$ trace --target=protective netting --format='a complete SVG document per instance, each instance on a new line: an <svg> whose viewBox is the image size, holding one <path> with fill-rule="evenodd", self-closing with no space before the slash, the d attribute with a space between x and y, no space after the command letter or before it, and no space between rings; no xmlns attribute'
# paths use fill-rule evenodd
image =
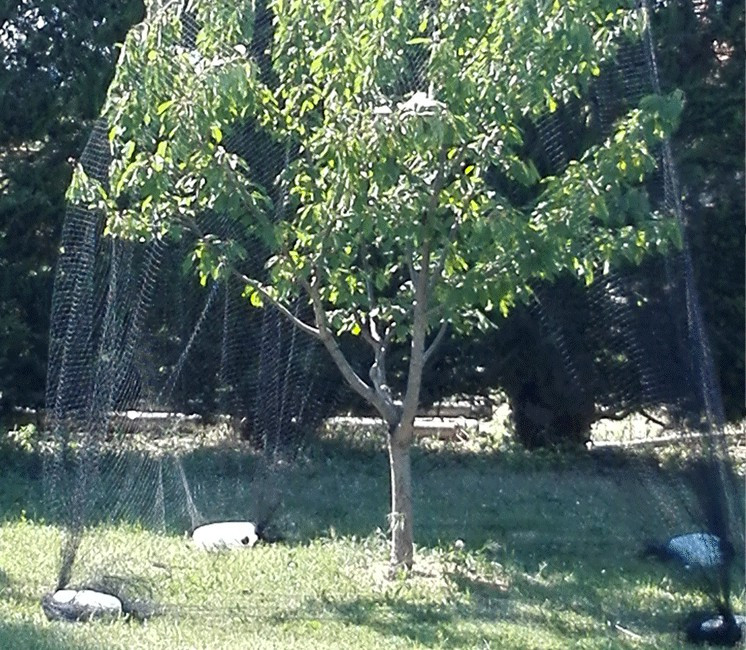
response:
<svg viewBox="0 0 746 650"><path fill-rule="evenodd" d="M273 311L254 309L242 295L239 284L228 280L201 285L191 273L182 269L191 241L130 242L105 236L102 215L72 207L66 218L55 289L49 370L48 416L53 450L45 470L50 510L68 527L58 586L100 584L103 575L138 573L128 565L126 547L105 558L90 527L124 520L156 531L185 532L213 520L251 520L261 529L271 523L282 497L281 467L296 455L307 437L330 412L339 391L338 383L327 381L318 346ZM108 130L102 121L94 130L80 162L91 177L105 178L110 160ZM242 234L218 215L205 215L205 228L222 237L239 239ZM199 448L213 450L215 467L191 470L189 458ZM197 432L211 429L216 439L211 441ZM241 449L250 450L250 460L241 459Z"/></svg>
<svg viewBox="0 0 746 650"><path fill-rule="evenodd" d="M200 597L195 599L195 576L177 578L160 590L164 574L191 560L178 536L210 521L245 520L282 529L283 473L307 438L332 411L342 385L321 348L271 306L258 309L245 297L241 275L261 278L269 253L251 232L219 210L205 209L194 231L185 228L177 239L160 234L138 241L108 235L104 214L72 203L65 219L53 304L47 402L51 450L45 474L53 517L67 529L56 586L91 586L121 593L135 615L198 608L216 615L240 607L245 615L261 614L262 603L211 590L212 568L199 559ZM573 278L535 283L529 311L543 352L557 359L550 380L537 374L513 398L515 423L537 443L557 428L589 433L600 465L639 509L627 537L604 538L603 523L614 513L604 512L603 494L577 493L577 500L597 512L597 525L524 542L539 554L562 548L569 558L583 558L584 549L574 548L582 534L608 554L629 555L679 534L709 534L735 549L718 568L695 579L713 613L728 613L744 585L736 568L743 549L742 503L729 455L722 413L694 285L674 163L666 143L657 152L657 170L645 181L651 209L677 217L684 240L683 248L604 273L585 288ZM553 110L528 112L521 118L528 148L542 174L559 174L589 145L612 135L616 121L648 94L660 92L646 5L627 10L645 25L634 37L624 32L582 97L566 97ZM164 97L179 87L185 54L199 67L201 57L234 57L237 51L255 62L263 83L273 88L274 11L282 5L258 1L244 19L253 22L251 42L218 46L216 51L202 52L204 29L217 29L236 7L215 2L213 24L200 24L189 1L152 7L147 21L133 30L121 56L130 73L112 92L136 94L142 88L159 89ZM300 154L289 144L275 140L238 107L239 116L223 141L224 148L247 162L251 182L266 188L281 220L287 196L282 174ZM390 44L401 74L381 80L378 99L404 103L414 92L429 93L433 81L425 78L429 54L415 10L402 20L397 42ZM199 279L191 269L197 237L238 243L248 255L235 261L234 275ZM109 182L113 117L107 114L95 127L80 162L87 176L106 186ZM658 425L629 424L610 433L595 426L600 416L618 418L643 411ZM523 65L536 55L527 39L508 43L511 57ZM181 97L194 111L216 91L207 80L192 99ZM105 523L139 527L149 532L138 544ZM148 67L153 42L159 59L174 59L173 70ZM518 8L535 21L543 3L525 2ZM158 138L148 120L143 120L143 139L151 138L155 156ZM300 301L291 307L294 314L308 320L310 306ZM546 102L526 88L526 105ZM505 194L520 202L522 189L505 187ZM178 580L192 581L188 599ZM536 394L549 383L554 397ZM633 449L621 462L612 452Z"/></svg>

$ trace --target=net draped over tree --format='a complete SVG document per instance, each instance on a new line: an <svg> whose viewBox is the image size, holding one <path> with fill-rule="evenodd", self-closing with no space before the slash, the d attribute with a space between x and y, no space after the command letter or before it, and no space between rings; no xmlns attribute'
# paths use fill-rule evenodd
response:
<svg viewBox="0 0 746 650"><path fill-rule="evenodd" d="M289 3L275 3L272 26L256 22L253 3L195 3L187 9L200 31L192 46L181 35L182 17L168 14L130 37L105 109L114 156L107 185L89 181L81 166L70 190L72 201L90 200L107 215L107 233L125 238L179 237L185 230L197 236L192 258L204 282L233 274L244 282L251 304L273 303L296 325L324 343L348 384L379 412L391 429L393 562L412 565L411 493L408 456L424 364L448 327L472 328L493 304L504 312L532 291L530 283L572 268L588 280L619 259L638 259L648 251L665 251L677 238L676 220L650 209L643 182L655 168L654 149L674 128L681 102L677 96L649 95L620 115L612 131L555 175L541 174L523 148L522 122L554 113L559 105L582 95L624 39L640 38L640 13L632 6L596 2L558 3L375 3ZM204 229L199 219L208 210L240 225L267 248L267 259L253 276L238 270L248 254L241 242ZM246 128L258 139L281 147L284 157L276 175L260 182L256 170L266 164L261 157L237 151L233 137ZM385 361L390 343L410 341L408 377L400 408L389 390ZM371 348L373 361L367 378L356 373L342 353L336 338L345 331L361 337ZM313 320L293 316L288 306L301 295L311 303ZM499 189L502 182L523 188L519 201ZM170 35L172 48L155 47Z"/></svg>
<svg viewBox="0 0 746 650"><path fill-rule="evenodd" d="M273 365L278 430L313 420L306 390L292 390L316 372L314 339L323 347L343 379L386 423L391 476L391 563L411 568L415 555L410 450L425 368L450 330L463 333L492 326L491 317L535 299L538 287L571 273L581 284L613 287L615 268L678 256L685 248L667 139L676 127L683 100L680 92L662 93L657 82L645 8L635 2L602 0L497 2L386 0L351 2L284 0L261 2L194 1L166 4L128 35L98 130L75 172L68 194L71 207L65 249L59 272L53 322L50 397L62 432L70 419L89 421L82 443L97 460L111 415L141 402L167 403L203 327L210 327L215 301L224 296L223 330L239 331L241 319L267 321L258 360L243 357L256 388L267 345L289 352ZM194 306L177 360L155 378L135 352L152 322L158 289L204 286L204 306ZM405 380L396 391L387 364L394 345L406 348ZM224 389L216 411L236 412L229 404L252 394L245 379ZM68 358L83 358L82 365L89 392L76 394ZM351 360L341 342L345 336L367 351L367 367ZM209 375L241 374L240 363L223 356ZM186 275L172 285L162 284L161 269L183 268ZM121 292L134 298L126 312L107 311ZM128 285L124 272L132 265L145 269L139 286ZM162 505L167 483L158 478L155 501ZM72 497L73 521L87 520ZM252 427L261 429L264 413L254 410ZM77 527L69 549L77 548L82 528ZM573 124L573 138L564 137L562 124ZM109 277L101 286L97 263ZM99 301L85 304L87 290ZM168 297L157 306L167 313ZM157 462L146 471L163 472ZM110 252L97 260L99 247Z"/></svg>

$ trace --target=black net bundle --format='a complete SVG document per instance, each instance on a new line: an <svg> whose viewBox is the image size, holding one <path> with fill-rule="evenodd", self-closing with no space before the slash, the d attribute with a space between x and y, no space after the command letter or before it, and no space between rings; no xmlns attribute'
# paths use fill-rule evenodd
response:
<svg viewBox="0 0 746 650"><path fill-rule="evenodd" d="M218 210L205 209L194 226L173 237L160 232L137 240L110 236L104 214L73 202L65 219L53 304L47 402L50 453L45 473L51 513L66 530L56 588L96 589L119 596L126 612L136 618L197 608L205 612L258 612L261 606L223 588L209 559L194 559L182 537L212 523L252 523L236 537L239 545L283 536L285 473L308 437L333 413L342 382L322 348L274 307L252 305L241 277L262 277L270 254L246 227ZM511 401L516 432L527 447L543 447L559 433L589 447L607 488L623 499L577 491L576 505L592 514L549 538L521 537L534 557L559 553L565 563L595 561L588 545L608 557L635 557L654 574L657 560L668 560L678 573L676 588L698 594L679 607L703 610L689 625L693 640L733 640L739 632L735 614L743 592L743 508L694 284L674 160L666 142L657 153L657 170L645 183L651 209L678 219L684 246L606 271L586 284L568 276L535 283L523 317L528 325L516 346L534 360L514 357L515 369L532 363L531 373L500 372ZM542 116L523 115L527 152L543 175L559 174L589 146L613 135L614 123L647 95L660 92L652 35L647 24L636 39L625 37L582 96L572 97ZM156 9L130 34L122 55L130 74L114 91L136 93L143 87L168 89L180 83L178 67L187 55L198 61L203 29L189 3L173 2ZM247 162L252 182L266 189L280 221L288 200L283 174L301 154L290 144L272 139L248 113L240 116L222 141L225 149ZM408 35L393 53L402 73L379 90L394 102L428 101L427 45ZM258 1L253 6L253 37L238 49L229 43L210 56L233 56L238 50L255 63L261 80L272 89L273 5ZM238 244L245 252L228 275L199 277L194 272L194 247L199 237ZM95 127L80 162L87 177L107 187L112 159L111 114ZM158 43L158 57L174 57L174 70L163 79L148 69L149 46ZM612 507L624 506L632 523L626 535L609 538L604 526L616 517ZM601 623L613 620L613 604L577 601ZM301 300L288 308L296 317L310 323L310 306ZM652 618L641 613L634 635L656 628ZM495 186L518 204L521 190L502 186L499 177ZM530 58L526 43L511 44L516 59ZM129 209L127 192L119 192L117 209ZM192 109L209 99L209 83L204 96L194 96ZM649 6L635 8L641 22L648 18ZM137 537L119 533L120 528L145 531ZM143 138L157 139L143 120ZM195 562L195 572L180 574L178 569ZM216 11L230 12L230 3L216 3Z"/></svg>

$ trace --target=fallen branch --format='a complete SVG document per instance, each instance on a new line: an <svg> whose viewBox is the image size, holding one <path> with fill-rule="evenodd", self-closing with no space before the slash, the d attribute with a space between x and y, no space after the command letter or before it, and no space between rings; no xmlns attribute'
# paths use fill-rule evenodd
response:
<svg viewBox="0 0 746 650"><path fill-rule="evenodd" d="M614 624L614 628L619 632L626 635L631 638L639 641L643 639L642 636L622 626L618 622Z"/></svg>

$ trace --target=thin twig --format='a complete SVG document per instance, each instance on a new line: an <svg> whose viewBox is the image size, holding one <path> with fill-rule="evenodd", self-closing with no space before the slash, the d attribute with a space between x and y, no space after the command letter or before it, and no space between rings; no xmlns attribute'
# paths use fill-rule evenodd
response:
<svg viewBox="0 0 746 650"><path fill-rule="evenodd" d="M643 409L639 409L639 413L644 417L650 421L664 428L668 428L667 424L661 420L651 415Z"/></svg>

